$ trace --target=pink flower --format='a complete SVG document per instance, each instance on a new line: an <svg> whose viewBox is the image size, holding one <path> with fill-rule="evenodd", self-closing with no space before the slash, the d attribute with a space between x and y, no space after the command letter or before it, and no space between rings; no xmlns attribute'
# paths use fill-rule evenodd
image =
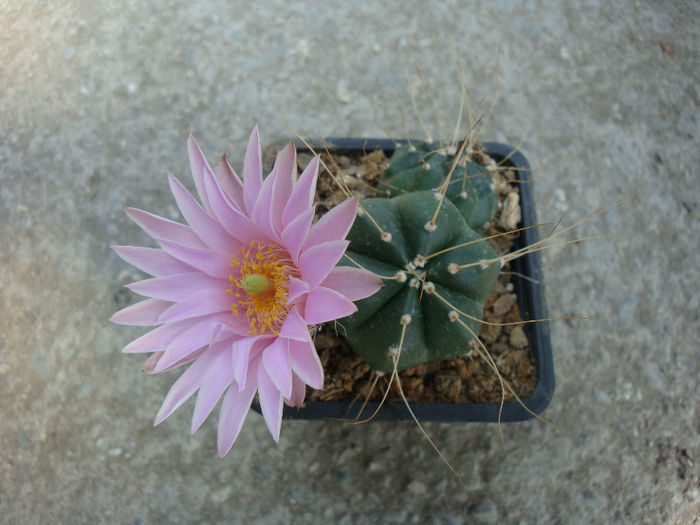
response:
<svg viewBox="0 0 700 525"><path fill-rule="evenodd" d="M265 421L275 441L279 439L283 403L298 407L303 403L306 385L319 389L323 388L323 369L310 336L309 326L349 315L357 310L352 301L372 295L381 285L377 277L360 269L336 266L347 247L346 235L356 216L357 199L349 199L331 210L312 226L315 209L313 199L320 161L315 157L297 179L295 146L291 143L278 154L272 172L263 180L258 130L256 126L250 138L245 156L242 183L225 158L212 171L192 136L188 141L190 165L201 206L175 177L168 173L171 190L188 226L137 209L127 208L127 213L161 248L121 246L112 247L124 260L154 277L126 286L136 293L150 298L117 312L110 320L120 324L158 327L126 345L124 353L154 352L144 369L155 374L190 364L169 391L154 422L158 425L198 390L192 421L192 433L202 424L223 394L218 427L218 452L221 457L229 451L238 434L256 391Z"/></svg>

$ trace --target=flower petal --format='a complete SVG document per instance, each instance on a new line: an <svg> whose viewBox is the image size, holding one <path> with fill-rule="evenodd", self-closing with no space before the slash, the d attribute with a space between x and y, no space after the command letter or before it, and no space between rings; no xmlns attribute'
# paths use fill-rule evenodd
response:
<svg viewBox="0 0 700 525"><path fill-rule="evenodd" d="M324 371L320 360L312 341L303 342L290 340L289 352L291 360L292 371L305 383L315 389L322 389L323 385Z"/></svg>
<svg viewBox="0 0 700 525"><path fill-rule="evenodd" d="M353 301L365 298L375 293L383 286L380 278L371 272L358 268L343 266L339 266L332 269L331 271L321 284L324 287L332 289L338 292L347 298Z"/></svg>
<svg viewBox="0 0 700 525"><path fill-rule="evenodd" d="M229 344L228 348L218 353L211 367L214 371L201 386L199 390L192 418L191 429L191 433L194 433L206 419L211 412L221 396L233 381L232 351Z"/></svg>
<svg viewBox="0 0 700 525"><path fill-rule="evenodd" d="M302 277L309 285L310 289L312 289L323 281L340 259L347 248L349 241L341 240L336 240L312 246L301 253L298 265Z"/></svg>
<svg viewBox="0 0 700 525"><path fill-rule="evenodd" d="M220 411L218 427L217 440L218 453L221 458L226 455L235 441L240 431L251 404L257 388L257 382L252 380L240 390L234 383L230 386L224 397Z"/></svg>
<svg viewBox="0 0 700 525"><path fill-rule="evenodd" d="M180 244L171 242L161 241L160 243L163 249L169 254L181 261L215 278L227 278L230 272L231 254L213 250L193 248Z"/></svg>
<svg viewBox="0 0 700 525"><path fill-rule="evenodd" d="M190 135L187 142L189 159L191 171L197 192L206 210L210 211L211 209L203 183L204 177L207 172L211 173L211 169L202 152L192 135Z"/></svg>
<svg viewBox="0 0 700 525"><path fill-rule="evenodd" d="M243 337L234 342L233 347L233 363L234 379L241 390L247 383L247 377L250 369L250 365L261 349L268 344L272 336L268 335L253 335L255 336Z"/></svg>
<svg viewBox="0 0 700 525"><path fill-rule="evenodd" d="M290 277L289 282L288 296L287 300L287 304L290 305L296 302L302 295L306 294L309 290L309 285L304 281L300 279L294 277Z"/></svg>
<svg viewBox="0 0 700 525"><path fill-rule="evenodd" d="M239 211L244 210L243 191L243 186L241 181L231 166L226 155L223 155L220 161L214 169L216 179L224 194L238 207ZM208 195L211 200L211 195Z"/></svg>
<svg viewBox="0 0 700 525"><path fill-rule="evenodd" d="M248 213L251 213L258 196L259 191L262 184L262 166L258 127L256 125L249 139L244 160L243 175L243 182L244 202Z"/></svg>
<svg viewBox="0 0 700 525"><path fill-rule="evenodd" d="M227 289L228 285L228 281L221 279L216 279L204 273L191 271L192 272L142 280L137 282L126 285L125 287L138 294L168 301L181 301L194 294L202 290Z"/></svg>
<svg viewBox="0 0 700 525"><path fill-rule="evenodd" d="M165 368L157 373L164 373L189 363L199 358L208 348L207 347L203 347L195 352ZM156 352L150 356L144 366L143 371L150 374L155 374L154 369L164 352Z"/></svg>
<svg viewBox="0 0 700 525"><path fill-rule="evenodd" d="M136 208L126 208L125 212L136 224L150 236L158 241L165 241L174 242L192 248L206 248L205 244L190 227L158 216Z"/></svg>
<svg viewBox="0 0 700 525"><path fill-rule="evenodd" d="M292 373L292 393L290 397L285 400L286 404L295 407L302 407L305 398L306 384L294 373Z"/></svg>
<svg viewBox="0 0 700 525"><path fill-rule="evenodd" d="M159 351L163 351L170 342L181 332L197 322L199 320L187 320L178 322L166 324L158 327L137 338L128 344L122 351L125 353L139 353Z"/></svg>
<svg viewBox="0 0 700 525"><path fill-rule="evenodd" d="M154 368L154 373L159 373L173 364L185 358L192 353L204 346L210 346L219 340L232 338L229 333L221 333L218 326L226 320L224 316L211 316L205 320L192 326L188 329L183 331L166 346L165 353Z"/></svg>
<svg viewBox="0 0 700 525"><path fill-rule="evenodd" d="M231 298L222 290L202 290L202 291L190 296L186 299L174 304L164 311L158 321L165 322L171 323L185 319L199 317L207 315L230 311L231 307Z"/></svg>
<svg viewBox="0 0 700 525"><path fill-rule="evenodd" d="M238 245L217 221L212 218L208 213L201 208L194 198L180 182L176 177L168 173L169 182L172 193L183 216L188 224L193 230L210 248L223 251L231 251L233 245ZM204 187L204 180L202 184Z"/></svg>
<svg viewBox="0 0 700 525"><path fill-rule="evenodd" d="M307 323L302 317L296 308L292 308L289 312L280 330L279 336L284 338L297 340L300 341L306 341L310 340L310 336Z"/></svg>
<svg viewBox="0 0 700 525"><path fill-rule="evenodd" d="M315 156L309 163L300 176L288 200L282 215L283 223L288 224L312 206L318 174L319 162L319 157Z"/></svg>
<svg viewBox="0 0 700 525"><path fill-rule="evenodd" d="M308 233L314 217L315 207L311 207L306 212L299 215L284 228L281 235L282 241L293 261L297 263L301 247Z"/></svg>
<svg viewBox="0 0 700 525"><path fill-rule="evenodd" d="M262 414L270 432L275 442L279 442L283 407L283 397L265 370L264 366L259 366L257 371L258 387L258 393Z"/></svg>
<svg viewBox="0 0 700 525"><path fill-rule="evenodd" d="M248 216L243 213L237 206L224 192L216 180L212 177L205 177L205 184L208 193L213 212L224 228L233 238L238 239L242 244L247 244L252 240L262 241L268 238L253 222Z"/></svg>
<svg viewBox="0 0 700 525"><path fill-rule="evenodd" d="M211 366L214 361L214 358L221 349L209 349L209 351L204 352L178 379L173 385L166 396L156 417L154 422L154 426L159 424L171 414L189 398L200 386L207 376L213 370Z"/></svg>
<svg viewBox="0 0 700 525"><path fill-rule="evenodd" d="M262 353L262 364L269 377L282 396L286 398L290 397L292 393L292 376L290 359L289 354L289 340L282 337L276 337L272 342Z"/></svg>
<svg viewBox="0 0 700 525"><path fill-rule="evenodd" d="M148 299L126 307L111 316L109 320L117 324L136 326L150 326L158 323L159 316L172 305L172 302L158 299Z"/></svg>
<svg viewBox="0 0 700 525"><path fill-rule="evenodd" d="M265 178L260 189L255 203L251 215L253 222L263 231L273 238L276 236L271 220L272 194L277 173L274 170L269 176Z"/></svg>
<svg viewBox="0 0 700 525"><path fill-rule="evenodd" d="M340 318L345 317L357 311L355 304L337 291L320 286L310 291L307 295L304 318L308 324L316 324Z"/></svg>
<svg viewBox="0 0 700 525"><path fill-rule="evenodd" d="M193 268L168 254L161 249L157 248L138 247L130 246L110 246L124 261L149 274L158 277L163 276L191 272Z"/></svg>
<svg viewBox="0 0 700 525"><path fill-rule="evenodd" d="M358 202L357 198L351 198L340 203L319 219L317 223L313 225L302 249L306 249L312 246L334 240L344 239L349 231L354 221L357 212Z"/></svg>
<svg viewBox="0 0 700 525"><path fill-rule="evenodd" d="M294 142L289 142L277 155L273 169L275 176L272 194L272 200L270 208L271 223L274 230L278 235L282 233L284 223L283 218L283 213L296 181L297 173L297 163L296 150Z"/></svg>

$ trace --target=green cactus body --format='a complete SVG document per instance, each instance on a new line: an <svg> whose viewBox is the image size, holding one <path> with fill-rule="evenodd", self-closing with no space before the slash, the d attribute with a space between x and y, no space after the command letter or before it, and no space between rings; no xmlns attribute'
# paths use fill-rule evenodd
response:
<svg viewBox="0 0 700 525"><path fill-rule="evenodd" d="M450 312L456 308L476 319L481 319L484 305L495 285L500 268L498 264L480 266L479 262L497 258L495 252L468 224L458 207L446 200L441 205L434 231L429 231L425 226L432 218L438 204L434 191L412 191L390 199L364 199L361 204L367 213L359 214L349 234L350 249L341 264L357 264L386 278L379 293L357 302L358 312L342 320L348 339L355 352L376 370L390 373L393 369L392 349L398 349L403 328L402 316L410 315L403 341L398 368L403 369L428 361L441 360L466 353L473 336L464 326L450 319ZM478 321L461 317L476 335L480 327ZM386 243L368 215L390 236ZM471 243L432 257L436 252L464 244ZM471 264L476 264L455 272L455 265Z"/></svg>
<svg viewBox="0 0 700 525"><path fill-rule="evenodd" d="M438 189L445 180L455 158L455 154L447 154L444 149L437 149L434 143L420 142L410 145L406 144L397 148L391 158L388 167L381 176L381 181L392 193L417 191ZM451 177L451 181L446 196L458 209L470 227L477 232L483 232L487 223L492 219L498 206L498 202L493 190L493 180L487 168L478 164L463 154Z"/></svg>

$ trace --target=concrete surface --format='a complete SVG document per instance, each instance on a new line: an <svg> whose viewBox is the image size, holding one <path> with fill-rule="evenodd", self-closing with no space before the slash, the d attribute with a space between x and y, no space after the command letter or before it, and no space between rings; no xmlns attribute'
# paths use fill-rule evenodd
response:
<svg viewBox="0 0 700 525"><path fill-rule="evenodd" d="M445 523L679 523L697 523L700 510L700 451L698 293L700 259L698 203L699 4L695 2L521 2L288 2L277 0L250 7L248 2L0 2L0 521L7 523ZM165 179L166 169L187 177L185 138L192 131L211 160L225 150L239 167L248 133L258 121L266 143L289 134L282 116L300 133L310 135L383 136L381 126L395 136L423 134L411 109L399 55L418 64L432 93L443 135L455 125L460 89L448 44L453 40L473 104L483 96L496 105L482 138L519 143L538 170L536 187L541 219L555 219L564 211L568 224L626 196L635 200L579 228L578 236L609 234L617 237L554 250L545 256L550 311L555 315L575 313L589 318L552 325L558 388L547 414L557 431L533 421L505 427L506 451L501 449L495 424L425 425L468 484L461 488L412 424L351 426L332 422L286 422L279 447L272 442L260 417L251 414L232 452L223 460L215 455L215 416L193 437L188 432L192 401L155 430L151 421L177 372L155 378L141 373L142 358L119 353L141 330L112 326L107 317L136 298L120 287L139 274L109 251L108 245L149 242L122 212L126 204L176 217ZM415 73L409 79L432 135L439 135ZM500 44L500 83L495 97L495 66ZM392 91L398 92L406 119L405 129Z"/></svg>

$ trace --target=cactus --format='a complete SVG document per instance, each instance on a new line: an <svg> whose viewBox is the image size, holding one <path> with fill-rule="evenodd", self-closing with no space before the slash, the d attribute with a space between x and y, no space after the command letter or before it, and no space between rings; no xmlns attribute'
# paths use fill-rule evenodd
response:
<svg viewBox="0 0 700 525"><path fill-rule="evenodd" d="M348 236L350 248L341 264L359 265L383 277L385 286L374 295L357 302L358 312L340 321L346 330L346 337L357 354L376 370L390 373L395 366L391 351L399 347L402 331L406 330L397 367L401 370L428 361L447 359L467 352L467 346L474 336L460 323L454 322L457 309L474 318L463 321L477 334L484 305L495 285L500 269L497 264L479 265L480 261L491 260L497 257L492 248L469 226L462 210L447 200L443 202L434 223L436 228L426 228L438 205L435 191L409 191L396 197L364 199L361 204L366 213L358 215ZM426 184L418 176L408 176L400 163L415 152L404 151L398 159L391 159L394 171L389 180L408 180L407 188L418 188ZM476 264L458 270L457 265ZM430 166L428 176L434 172Z"/></svg>
<svg viewBox="0 0 700 525"><path fill-rule="evenodd" d="M427 190L435 190L444 182L453 163L456 153L447 153L444 148L436 149L433 143L422 142L402 145L396 149L390 160L389 166L380 177L381 183L392 191L407 192ZM493 181L486 167L479 165L464 152L452 174L446 196L457 208L471 228L483 234L486 225L493 217L499 204L493 190Z"/></svg>

